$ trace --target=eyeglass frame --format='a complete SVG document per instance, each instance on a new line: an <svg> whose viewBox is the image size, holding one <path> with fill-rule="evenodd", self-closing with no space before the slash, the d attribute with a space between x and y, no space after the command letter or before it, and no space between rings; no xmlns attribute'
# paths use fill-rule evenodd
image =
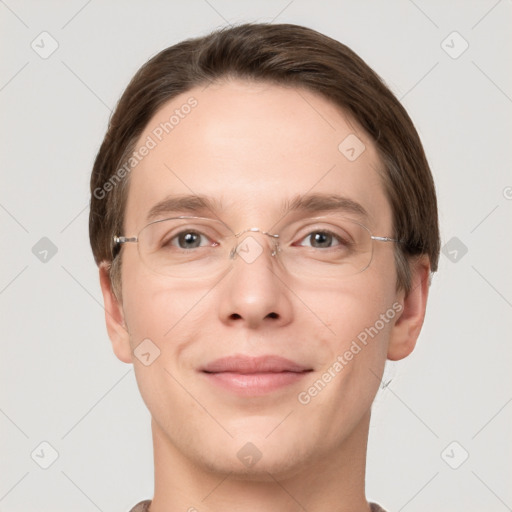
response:
<svg viewBox="0 0 512 512"><path fill-rule="evenodd" d="M124 244L129 243L139 243L140 233L149 226L158 223L164 222L169 220L186 219L195 219L218 222L222 224L232 231L229 226L219 219L214 219L206 217L192 216L178 216L162 219L158 219L150 222L140 229L138 235L130 237L119 235L113 235L113 241L116 247L120 247ZM370 240L375 241L383 242L404 243L404 240L396 239L396 238L373 235L369 228L363 224L352 219L348 219L364 228L369 234ZM275 239L279 239L280 235L267 232L256 227L252 227L233 234L233 237L238 238L242 235L249 232L259 232ZM230 259L234 259L238 245L237 243L228 255ZM271 256L275 256L281 250L277 242L276 249L272 251ZM371 259L367 266L360 271L361 272L367 269L371 262ZM312 217L310 220L324 217L318 216L320 217ZM119 254L119 253L114 256L114 260Z"/></svg>

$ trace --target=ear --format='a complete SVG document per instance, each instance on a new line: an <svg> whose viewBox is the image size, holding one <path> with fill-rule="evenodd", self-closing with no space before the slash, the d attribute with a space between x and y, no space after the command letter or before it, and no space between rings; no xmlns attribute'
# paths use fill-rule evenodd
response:
<svg viewBox="0 0 512 512"><path fill-rule="evenodd" d="M421 330L425 316L428 293L429 289L430 267L428 256L424 255L411 263L411 289L406 295L405 291L401 291L397 296L397 301L404 306L392 329L388 349L387 359L395 361L402 359L408 356L413 350Z"/></svg>
<svg viewBox="0 0 512 512"><path fill-rule="evenodd" d="M112 288L109 272L109 264L103 261L99 267L100 284L104 301L105 316L107 331L112 344L113 350L118 359L126 363L132 363L132 357L128 331L126 327L122 306L115 295Z"/></svg>

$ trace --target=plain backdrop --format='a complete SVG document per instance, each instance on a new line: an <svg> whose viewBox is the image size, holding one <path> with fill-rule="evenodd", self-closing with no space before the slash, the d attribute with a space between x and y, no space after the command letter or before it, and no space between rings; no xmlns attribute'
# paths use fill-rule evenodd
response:
<svg viewBox="0 0 512 512"><path fill-rule="evenodd" d="M1 354L0 359L0 510L4 512L108 511L125 512L140 500L153 497L153 477L150 417L137 390L133 369L115 358L106 332L99 283L88 240L88 182L93 161L106 129L109 115L132 75L148 58L169 45L231 23L254 21L297 23L316 29L350 46L378 72L407 108L422 138L437 185L444 248L438 274L434 277L425 325L413 355L392 367L374 404L368 452L367 495L392 512L512 511L511 365L512 289L512 223L512 72L511 0L453 1L395 0L387 1L267 0L258 2L218 0L165 1L107 0L34 1L4 0L0 2L0 104L1 108L0 265Z"/></svg>

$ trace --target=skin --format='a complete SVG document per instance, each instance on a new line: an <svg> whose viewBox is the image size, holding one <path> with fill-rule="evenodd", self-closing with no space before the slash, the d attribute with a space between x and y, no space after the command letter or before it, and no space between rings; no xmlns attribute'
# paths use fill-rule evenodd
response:
<svg viewBox="0 0 512 512"><path fill-rule="evenodd" d="M238 258L223 279L186 281L152 273L141 261L135 243L123 246L122 296L118 302L112 291L105 265L100 265L100 280L105 303L107 328L115 354L122 362L133 363L139 388L152 417L156 487L150 512L177 510L267 512L310 511L370 511L364 492L365 461L371 405L380 383L386 358L393 360L404 358L413 350L424 319L428 291L429 259L422 256L413 264L413 286L409 295L397 290L392 244L376 242L372 264L363 272L337 282L298 279L276 265L267 248L251 265ZM282 215L281 202L307 192L338 193L361 203L370 215L366 223L374 235L392 235L392 214L379 174L380 164L372 140L336 106L313 92L265 84L231 80L191 90L167 103L148 124L137 148L160 122L167 120L192 95L199 105L155 147L131 173L123 235L134 236L146 225L145 216L153 205L170 194L209 194L222 201L223 209L216 213L236 232L255 226L268 231ZM313 371L296 383L260 397L241 397L212 386L196 370L216 358L235 354L260 355L274 353L312 367ZM296 397L316 381L366 326L372 326L395 302L404 308L305 406ZM351 163L337 148L347 135L354 134L367 146L361 156ZM144 366L133 354L134 348L148 337L162 352L150 366ZM261 451L261 459L250 468L241 463L236 453L249 441ZM268 238L259 233L253 235L264 248L268 247Z"/></svg>

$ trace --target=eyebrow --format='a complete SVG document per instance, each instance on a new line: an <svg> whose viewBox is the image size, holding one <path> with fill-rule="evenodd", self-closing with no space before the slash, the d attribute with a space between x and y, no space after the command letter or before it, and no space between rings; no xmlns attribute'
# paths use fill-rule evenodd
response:
<svg viewBox="0 0 512 512"><path fill-rule="evenodd" d="M298 195L290 201L286 201L284 205L284 212L291 212L302 211L310 213L331 212L353 213L361 217L368 218L369 216L365 208L359 203L349 198L334 194L322 194L316 193L314 194Z"/></svg>
<svg viewBox="0 0 512 512"><path fill-rule="evenodd" d="M155 204L149 211L146 218L148 222L150 222L163 214L175 214L188 213L203 214L209 211L214 213L221 209L221 205L215 198L202 195L177 195L175 196L170 196Z"/></svg>
<svg viewBox="0 0 512 512"><path fill-rule="evenodd" d="M369 219L368 214L364 207L359 203L349 198L334 194L327 194L313 193L315 194L298 195L291 199L285 200L282 206L281 214L286 214L292 212L316 213L327 212L336 212L351 213L363 218ZM200 195L177 195L167 197L153 206L149 211L146 220L149 222L164 214L186 214L191 213L204 215L208 212L216 214L222 210L222 205L218 200L210 196Z"/></svg>

